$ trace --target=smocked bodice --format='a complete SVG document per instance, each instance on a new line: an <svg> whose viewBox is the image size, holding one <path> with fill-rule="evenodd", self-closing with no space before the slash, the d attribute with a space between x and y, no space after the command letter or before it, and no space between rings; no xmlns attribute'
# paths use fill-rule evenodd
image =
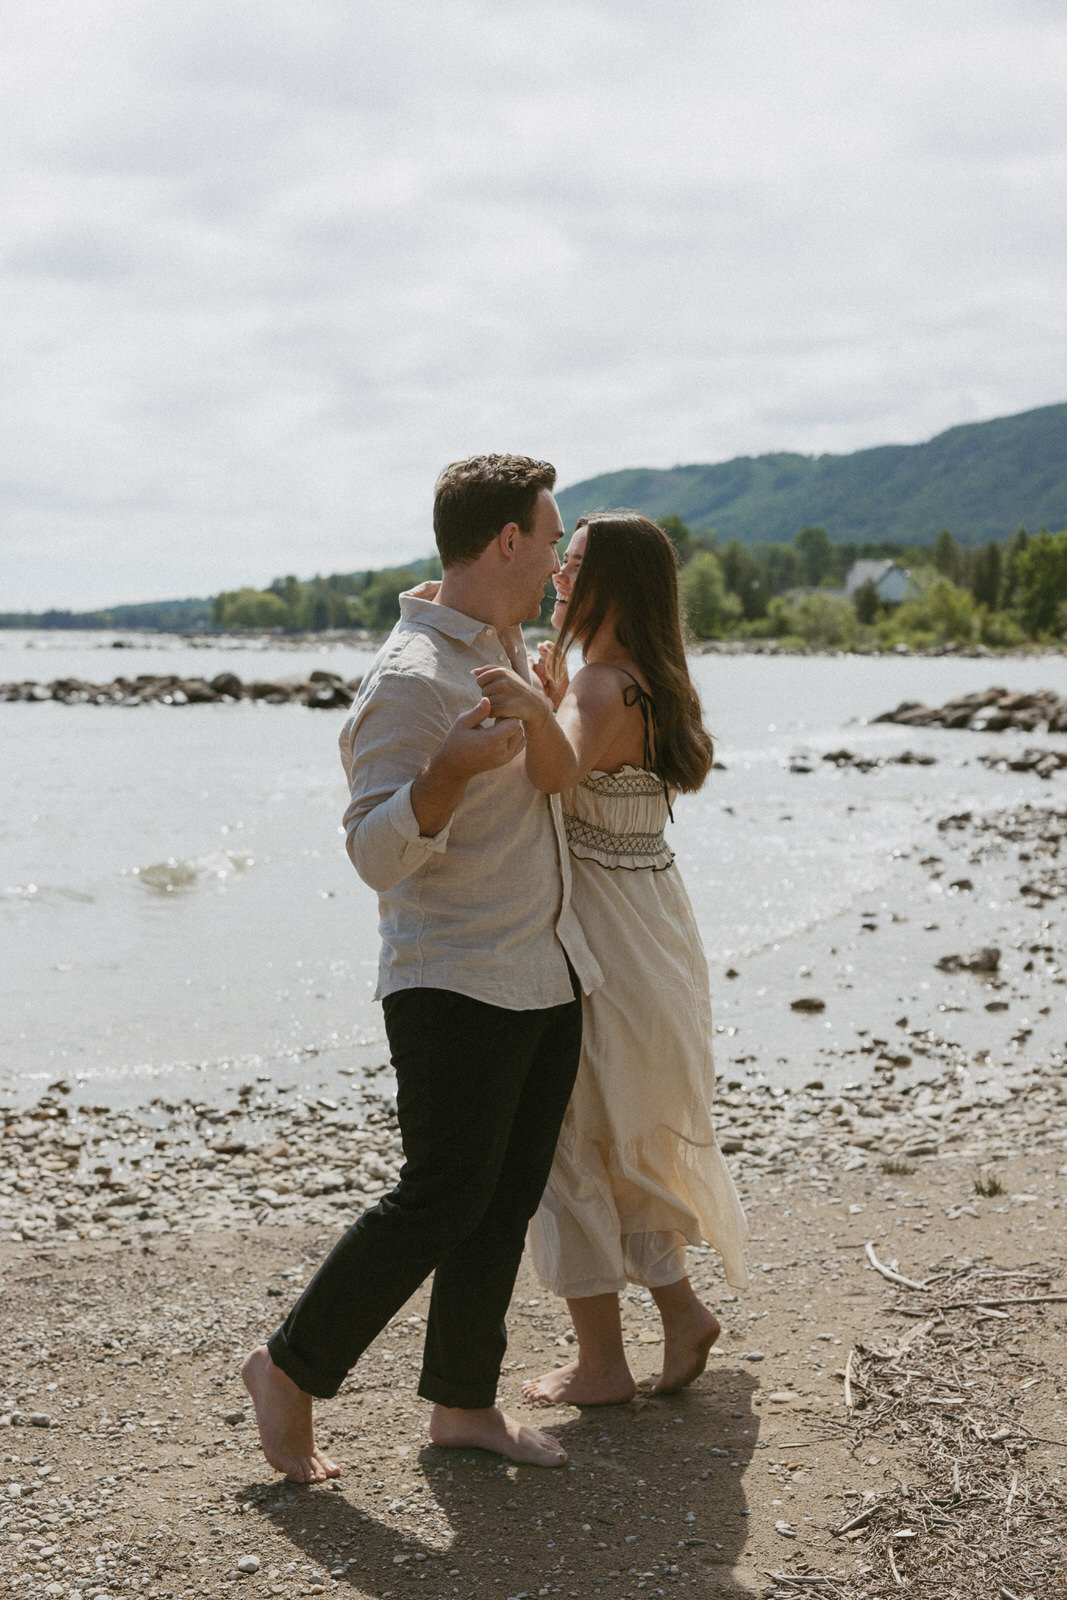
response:
<svg viewBox="0 0 1067 1600"><path fill-rule="evenodd" d="M580 860L590 860L610 869L661 871L671 866L675 858L664 838L663 829L670 813L663 782L655 773L632 765L625 765L613 773L593 771L578 785L562 795L562 809L570 854Z"/></svg>

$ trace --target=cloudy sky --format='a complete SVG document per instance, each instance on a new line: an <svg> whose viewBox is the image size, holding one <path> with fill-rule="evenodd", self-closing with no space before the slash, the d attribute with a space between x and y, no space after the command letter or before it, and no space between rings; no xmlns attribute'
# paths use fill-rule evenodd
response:
<svg viewBox="0 0 1067 1600"><path fill-rule="evenodd" d="M482 450L513 449L553 459L563 485L618 467L712 461L774 449L840 452L880 443L920 441L950 426L1067 400L1067 9L1062 0L363 0L7 0L0 30L4 426L0 435L0 611L204 594L276 577L382 566L429 552L432 480L447 461Z"/></svg>

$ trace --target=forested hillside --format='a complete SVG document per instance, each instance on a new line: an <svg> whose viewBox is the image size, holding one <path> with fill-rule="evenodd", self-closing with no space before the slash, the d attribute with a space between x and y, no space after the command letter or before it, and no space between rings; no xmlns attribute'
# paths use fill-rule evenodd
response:
<svg viewBox="0 0 1067 1600"><path fill-rule="evenodd" d="M805 526L822 526L835 543L931 545L945 527L961 545L972 547L1009 536L1019 529L1061 528L1067 524L1067 403L990 421L955 427L920 445L879 447L849 454L812 457L785 453L739 458L717 465L688 465L665 470L630 469L606 474L564 489L557 498L568 528L582 512L600 506L628 506L655 518L675 514L694 530L714 530L721 544L735 539L745 544L788 542Z"/></svg>

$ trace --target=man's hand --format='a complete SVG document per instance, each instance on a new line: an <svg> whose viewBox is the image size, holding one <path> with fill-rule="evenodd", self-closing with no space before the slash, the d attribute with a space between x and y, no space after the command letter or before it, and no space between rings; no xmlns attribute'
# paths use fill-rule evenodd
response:
<svg viewBox="0 0 1067 1600"><path fill-rule="evenodd" d="M478 774L505 766L522 751L525 741L522 721L502 716L491 726L484 726L494 713L490 700L484 696L473 709L458 716L411 788L411 805L422 836L433 837L447 825L471 778Z"/></svg>
<svg viewBox="0 0 1067 1600"><path fill-rule="evenodd" d="M476 707L456 718L429 765L440 764L441 773L466 780L482 772L492 770L505 765L521 751L525 742L522 722L493 704L490 696L483 696ZM495 717L496 721L487 727L486 721Z"/></svg>
<svg viewBox="0 0 1067 1600"><path fill-rule="evenodd" d="M474 674L483 693L490 700L493 716L519 719L528 725L531 734L540 730L551 716L553 708L541 688L527 682L511 669L497 666L487 666L474 669Z"/></svg>

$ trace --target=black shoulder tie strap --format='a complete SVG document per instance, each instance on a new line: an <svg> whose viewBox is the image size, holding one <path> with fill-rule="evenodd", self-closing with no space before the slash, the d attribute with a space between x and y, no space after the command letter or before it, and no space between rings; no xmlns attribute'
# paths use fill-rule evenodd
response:
<svg viewBox="0 0 1067 1600"><path fill-rule="evenodd" d="M644 754L643 765L645 770L651 772L655 771L655 760L654 737L656 730L655 702L652 696L627 669L618 668L632 681L623 691L623 701L626 706L631 707L637 704L641 713L644 731ZM674 822L668 786L664 778L663 789L670 821Z"/></svg>

